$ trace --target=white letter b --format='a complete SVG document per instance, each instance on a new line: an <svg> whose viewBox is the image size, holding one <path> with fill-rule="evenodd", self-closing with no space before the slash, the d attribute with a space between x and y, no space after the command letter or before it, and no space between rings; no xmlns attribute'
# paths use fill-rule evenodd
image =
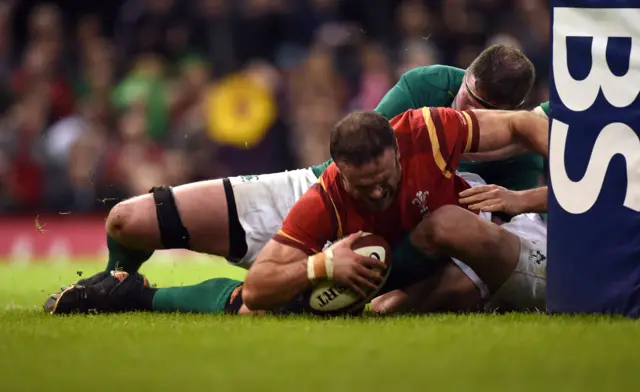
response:
<svg viewBox="0 0 640 392"><path fill-rule="evenodd" d="M563 104L572 111L584 111L593 105L601 88L609 104L620 108L629 106L636 98L640 90L640 50L638 42L633 42L635 38L640 38L640 9L588 9L559 7L554 9L553 38L553 69L556 89ZM592 64L590 72L584 80L578 81L569 74L566 37L592 37ZM632 41L630 55L628 72L622 76L617 76L612 74L607 63L606 56L607 42L610 37L630 37Z"/></svg>

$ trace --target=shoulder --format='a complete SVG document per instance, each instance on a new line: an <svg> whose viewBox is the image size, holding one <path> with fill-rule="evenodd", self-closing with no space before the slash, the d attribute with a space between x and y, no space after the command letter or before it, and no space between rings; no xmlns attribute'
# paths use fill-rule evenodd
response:
<svg viewBox="0 0 640 392"><path fill-rule="evenodd" d="M319 182L310 187L305 193L293 206L285 218L280 229L275 234L273 239L281 244L298 249L308 254L313 254L320 251L324 243L335 231L331 213L332 209L327 196Z"/></svg>
<svg viewBox="0 0 640 392"><path fill-rule="evenodd" d="M328 205L335 206L341 202L344 189L339 170L334 162L332 162L318 179L318 191L320 192L324 202Z"/></svg>
<svg viewBox="0 0 640 392"><path fill-rule="evenodd" d="M424 121L426 122L428 127L432 123L436 128L465 127L470 127L477 126L477 118L475 114L472 110L461 110L445 107L430 107L428 108L423 108Z"/></svg>
<svg viewBox="0 0 640 392"><path fill-rule="evenodd" d="M389 121L396 134L409 133L414 131L425 127L425 117L424 110L429 110L426 106L418 109L410 109L396 116Z"/></svg>
<svg viewBox="0 0 640 392"><path fill-rule="evenodd" d="M322 222L325 217L332 217L334 210L334 204L331 196L324 184L324 182L321 177L316 183L312 185L292 207L289 211L283 223L283 230L296 237L300 237L299 229L303 228L307 231L314 231L313 227L322 226Z"/></svg>
<svg viewBox="0 0 640 392"><path fill-rule="evenodd" d="M332 160L325 163L326 165L321 175L319 176L318 183L324 186L332 184L337 182L339 174L336 164Z"/></svg>
<svg viewBox="0 0 640 392"><path fill-rule="evenodd" d="M418 109L410 109L393 118L390 122L396 133L413 132L425 129L432 131L432 128L437 129L462 125L467 126L467 122L475 122L475 115L470 111L462 111L445 107L430 107L426 106Z"/></svg>

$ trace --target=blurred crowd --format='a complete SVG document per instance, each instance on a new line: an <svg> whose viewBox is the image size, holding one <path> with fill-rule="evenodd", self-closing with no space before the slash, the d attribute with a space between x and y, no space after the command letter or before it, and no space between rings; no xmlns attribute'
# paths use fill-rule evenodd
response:
<svg viewBox="0 0 640 392"><path fill-rule="evenodd" d="M115 0L93 3L80 1L34 2L6 0L0 4L0 212L90 211L107 207L113 201L148 191L154 185L170 185L231 175L281 171L320 163L328 158L328 131L346 111L373 108L404 72L420 65L443 64L466 68L482 49L497 42L521 47L536 65L538 80L529 104L547 99L548 52L550 20L546 1L532 0Z"/></svg>

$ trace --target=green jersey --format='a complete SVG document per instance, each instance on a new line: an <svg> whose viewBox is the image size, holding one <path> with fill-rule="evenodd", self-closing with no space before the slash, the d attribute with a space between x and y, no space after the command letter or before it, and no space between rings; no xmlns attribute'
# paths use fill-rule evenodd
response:
<svg viewBox="0 0 640 392"><path fill-rule="evenodd" d="M541 103L539 107L546 116L548 118L550 115L550 102L548 101Z"/></svg>
<svg viewBox="0 0 640 392"><path fill-rule="evenodd" d="M415 68L403 74L398 82L381 100L375 111L390 119L408 110L424 107L450 107L453 103L455 97L461 86L465 71L458 68L440 65L434 65Z"/></svg>
<svg viewBox="0 0 640 392"><path fill-rule="evenodd" d="M329 160L319 165L311 166L310 168L314 174L315 176L319 178L325 169L332 163L332 159Z"/></svg>
<svg viewBox="0 0 640 392"><path fill-rule="evenodd" d="M439 65L433 65L415 68L403 74L398 82L383 98L375 110L389 119L408 110L424 107L450 107L461 86L465 71L454 67ZM533 188L537 186L543 169L543 158L536 154L526 154L505 160L489 162L461 162L458 170L478 174L489 183L500 185L513 190L520 190ZM318 177L331 162L330 160L322 164L310 168ZM541 105L541 109L548 115L550 105L546 102Z"/></svg>

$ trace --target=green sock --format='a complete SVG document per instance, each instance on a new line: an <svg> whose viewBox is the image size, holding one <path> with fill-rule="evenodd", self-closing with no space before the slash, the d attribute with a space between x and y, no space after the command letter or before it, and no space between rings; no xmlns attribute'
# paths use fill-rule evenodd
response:
<svg viewBox="0 0 640 392"><path fill-rule="evenodd" d="M195 285L178 287L162 288L158 288L153 298L152 311L165 312L207 313L222 313L229 302L230 297L235 288L239 286L243 282L225 278L214 278Z"/></svg>
<svg viewBox="0 0 640 392"><path fill-rule="evenodd" d="M119 269L123 270L129 273L136 273L142 264L150 258L153 252L131 249L119 243L109 235L107 235L107 245L109 254L108 257L108 263L106 269L108 271Z"/></svg>
<svg viewBox="0 0 640 392"><path fill-rule="evenodd" d="M391 250L391 255L393 263L390 275L380 292L382 294L400 288L405 287L411 284L429 277L437 268L443 264L442 258L436 255L427 254L415 246L411 241L410 236L401 242L394 245Z"/></svg>

